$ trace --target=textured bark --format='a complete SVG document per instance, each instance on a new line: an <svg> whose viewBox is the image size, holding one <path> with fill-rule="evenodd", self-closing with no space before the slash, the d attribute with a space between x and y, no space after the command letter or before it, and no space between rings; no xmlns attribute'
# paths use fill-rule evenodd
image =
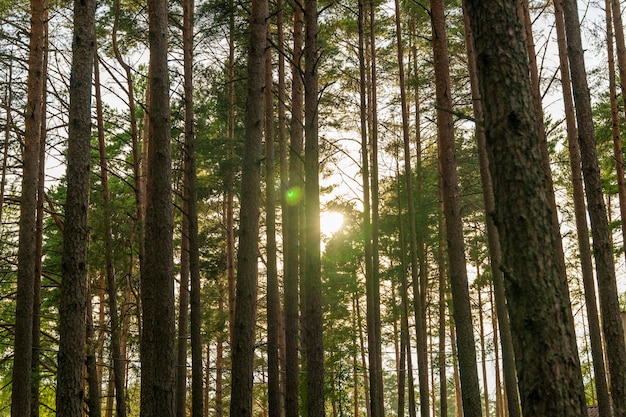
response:
<svg viewBox="0 0 626 417"><path fill-rule="evenodd" d="M472 0L466 2L475 42L479 83L485 116L484 122L492 173L496 210L494 214L502 245L506 289L519 381L519 387L523 413L528 416L586 416L583 387L576 343L574 325L564 273L558 259L553 209L549 202L549 183L541 158L540 140L529 74L529 67L516 6L513 2L495 1L488 3Z"/></svg>
<svg viewBox="0 0 626 417"><path fill-rule="evenodd" d="M259 207L260 201L260 162L262 158L261 145L263 134L265 78L264 76L268 5L266 0L253 0L250 13L250 32L248 58L248 88L246 110L244 146L242 161L242 178L240 219L239 242L237 261L236 303L232 341L232 387L230 417L252 417L254 355L258 268Z"/></svg>
<svg viewBox="0 0 626 417"><path fill-rule="evenodd" d="M305 62L304 83L305 96L304 117L305 150L304 165L305 176L304 195L305 200L304 243L305 255L303 264L303 275L302 290L304 294L302 305L302 339L305 350L306 372L306 401L305 408L307 417L321 417L325 416L324 393L324 359L322 310L320 234L319 168L318 103L319 103L318 68L319 53L318 46L318 19L317 0L304 0L305 38L304 58Z"/></svg>
<svg viewBox="0 0 626 417"><path fill-rule="evenodd" d="M33 309L36 255L36 213L39 155L40 127L42 120L42 98L44 81L43 66L44 60L45 16L45 0L31 0L31 21L28 65L27 100L25 115L24 147L22 157L22 178L20 208L18 256L16 308L15 306L15 351L13 359L13 374L11 398L11 417L29 416L31 412L31 384ZM8 134L6 138L8 144Z"/></svg>
<svg viewBox="0 0 626 417"><path fill-rule="evenodd" d="M93 68L95 49L95 1L85 1L77 0L74 4L74 30L72 52L73 53L70 86L69 129L67 157L67 194L65 208L65 221L62 260L62 277L59 315L59 339L57 393L56 398L57 414L66 417L82 417L84 390L83 368L85 359L87 296L87 246L88 238L87 215L89 200L90 171L91 113L91 95Z"/></svg>
<svg viewBox="0 0 626 417"><path fill-rule="evenodd" d="M302 161L303 139L303 90L301 70L303 35L303 4L298 0L294 0L293 29L293 46L292 69L290 139L289 154L289 187L286 193L291 197L288 203L288 209L284 214L284 283L285 360L285 417L299 417L299 364L298 360L299 344L299 255L301 246L299 237L303 170Z"/></svg>
<svg viewBox="0 0 626 417"><path fill-rule="evenodd" d="M611 384L614 417L626 417L626 346L621 318L612 250L611 238L604 199L595 143L595 138L589 90L587 82L578 15L577 2L570 0L561 1L563 9L568 53L578 128L578 136L580 147L583 176L587 200L588 213L590 218L601 312Z"/></svg>
<svg viewBox="0 0 626 417"><path fill-rule="evenodd" d="M472 318L467 275L460 198L459 193L454 131L454 122L451 111L453 105L449 69L449 63L444 5L443 0L431 0L431 21L432 25L437 115L439 161L445 222L450 281L452 296L454 321L457 333L457 346L464 416L469 417L482 415L481 401Z"/></svg>
<svg viewBox="0 0 626 417"><path fill-rule="evenodd" d="M499 332L502 349L504 379L509 417L520 417L519 399L512 338L509 318L506 303L504 275L501 269L502 259L502 251L497 228L492 214L495 210L495 203L493 193L493 185L489 166L489 162L484 125L477 123L475 132L479 157L480 172L485 210L485 218L487 229L487 233L496 308ZM474 117L478 121L482 121L484 117L483 106L480 96L473 37L468 15L464 13L466 47L468 58L468 69L470 78Z"/></svg>
<svg viewBox="0 0 626 417"><path fill-rule="evenodd" d="M597 399L600 415L611 415L610 406L610 400L607 383L605 361L598 311L591 248L589 238L589 228L587 222L587 213L585 203L585 195L581 167L580 147L578 142L575 110L573 101L565 32L562 7L560 2L555 1L554 5L561 74L561 80L567 132L568 149L572 181L573 197L579 252L579 256L585 296L585 302L592 354ZM610 18L606 21L610 27ZM606 13L610 13L609 8Z"/></svg>
<svg viewBox="0 0 626 417"><path fill-rule="evenodd" d="M226 262L228 289L229 338L232 346L232 339L234 326L235 304L235 289L236 285L235 278L235 246L234 223L234 184L235 176L234 153L235 129L235 38L235 23L234 19L235 13L231 13L229 20L229 47L228 70L228 117L227 140L227 159L230 165L226 175L225 184L226 203L225 212L226 246ZM234 0L229 0L230 10L235 10L235 4Z"/></svg>
<svg viewBox="0 0 626 417"><path fill-rule="evenodd" d="M166 0L148 0L150 58L149 62L148 141L148 159L147 164L144 248L145 252L141 276L141 297L143 312L143 329L141 341L141 417L173 417L175 413L175 336L175 314L173 260L173 208L171 192L171 170L169 81L167 57L168 45L168 4Z"/></svg>
<svg viewBox="0 0 626 417"><path fill-rule="evenodd" d="M404 67L404 51L401 31L400 16L400 6L399 1L395 1L396 19L396 38L401 102L403 147L404 153L405 177L408 208L407 212L409 220L409 239L411 271L413 283L417 344L417 354L419 378L420 400L420 411L422 417L428 417L430 413L427 347L426 327L423 304L423 294L419 287L420 277L416 222L411 220L416 218L415 202L413 189L413 172L411 166L411 158L409 128L409 120Z"/></svg>

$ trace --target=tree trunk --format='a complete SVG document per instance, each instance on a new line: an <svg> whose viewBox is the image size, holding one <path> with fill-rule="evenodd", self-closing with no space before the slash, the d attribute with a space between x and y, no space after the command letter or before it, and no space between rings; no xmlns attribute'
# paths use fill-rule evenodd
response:
<svg viewBox="0 0 626 417"><path fill-rule="evenodd" d="M141 298L143 310L143 331L141 339L141 417L173 417L175 413L175 395L176 391L175 374L175 316L173 260L173 206L171 196L171 169L169 83L167 55L168 47L168 6L166 0L148 0L150 57L149 66L148 138L148 165L146 184L145 243L145 253L141 277Z"/></svg>
<svg viewBox="0 0 626 417"><path fill-rule="evenodd" d="M578 135L581 152L582 168L592 233L601 312L604 335L606 343L614 413L616 417L626 417L626 347L621 320L612 250L611 237L603 195L595 143L595 137L591 107L591 102L587 83L576 1L566 0L562 3L567 39L567 45L572 81L572 86L578 124Z"/></svg>
<svg viewBox="0 0 626 417"><path fill-rule="evenodd" d="M400 5L398 0L395 2L396 18L396 37L399 75L399 83L401 99L402 127L405 169L405 176L408 207L410 259L414 298L417 341L417 354L419 377L420 401L420 411L422 417L430 417L427 347L427 343L422 293L419 288L419 263L417 254L418 250L416 225L414 220L416 216L413 188L413 172L411 168L411 161L408 106L406 94L404 68L404 51L401 31L400 16Z"/></svg>
<svg viewBox="0 0 626 417"><path fill-rule="evenodd" d="M514 352L509 318L506 303L504 276L502 269L502 250L497 227L492 214L495 210L495 203L493 193L493 184L489 167L489 160L484 125L477 123L475 129L479 158L480 172L485 210L485 216L495 301L502 349L504 379L509 417L520 417L520 410ZM478 121L482 121L484 117L483 106L480 95L473 36L468 14L464 12L466 46L468 58L468 67L470 78L474 117Z"/></svg>
<svg viewBox="0 0 626 417"><path fill-rule="evenodd" d="M529 416L550 415L582 417L586 415L583 387L567 284L558 257L556 240L560 238L555 232L553 210L549 202L549 183L541 158L540 140L529 74L528 60L521 32L522 28L515 5L509 2L497 1L488 4L474 0L469 0L466 4L474 36L478 71L478 77L485 116L484 122L496 203L495 219L499 229L503 253L503 269L506 274L507 298L517 364L523 414Z"/></svg>
<svg viewBox="0 0 626 417"><path fill-rule="evenodd" d="M242 161L242 182L241 195L245 197L241 200L240 219L239 244L237 262L236 304L232 342L232 387L230 417L252 417L255 331L258 267L259 206L260 194L260 176L261 144L263 136L264 104L264 91L266 87L264 76L268 5L266 0L252 0L250 16L250 33L248 59L248 92L246 108L244 147Z"/></svg>
<svg viewBox="0 0 626 417"><path fill-rule="evenodd" d="M280 312L279 305L280 301L279 296L277 262L276 223L275 159L274 152L274 123L272 61L270 33L268 26L265 68L265 83L266 87L264 92L265 108L265 154L266 176L266 234L267 296L266 300L267 306L267 344L268 366L268 411L271 416L279 416L281 411L280 402L280 375L278 350L279 316Z"/></svg>
<svg viewBox="0 0 626 417"><path fill-rule="evenodd" d="M318 41L318 20L317 0L304 0L305 32L305 46L304 50L305 70L304 74L305 104L304 110L305 156L304 161L305 181L304 190L305 206L304 243L305 255L303 264L302 338L305 349L306 373L306 404L305 408L307 417L321 417L325 416L324 391L324 361L323 338L320 243L321 239L320 234L319 167L318 106L319 100L318 77L318 62L319 58Z"/></svg>
<svg viewBox="0 0 626 417"><path fill-rule="evenodd" d="M56 402L58 415L70 417L82 417L84 388L83 369L85 359L87 296L87 247L88 237L87 216L89 201L90 173L91 115L91 95L93 66L95 54L95 1L78 1L74 3L74 39L72 48L73 54L70 87L69 130L67 156L67 194L65 208L65 220L62 261L62 280L59 313L59 341L57 395Z"/></svg>
<svg viewBox="0 0 626 417"><path fill-rule="evenodd" d="M585 194L581 169L581 156L577 133L575 110L572 95L569 65L567 57L567 48L562 6L560 2L555 0L554 4L563 96L566 122L568 146L572 183L577 235L578 237L579 255L585 295L585 302L593 360L594 378L600 415L611 415L609 395L606 376L604 352L597 305L592 255L589 239L589 230L587 222L587 212L585 204ZM607 25L610 26L610 16L607 20ZM607 5L607 13L611 13Z"/></svg>
<svg viewBox="0 0 626 417"><path fill-rule="evenodd" d="M614 30L616 42L620 84L622 98L626 92L626 43L624 35L624 30L622 18L622 10L619 0L605 1L605 6L607 22L607 28L611 28L610 24L612 15L615 31ZM614 151L620 213L621 219L626 219L626 188L624 176L624 159L619 131L619 125L618 118L613 117L613 129ZM607 34L607 53L609 56L609 73L611 101L617 101L615 79L615 66L613 52L613 44L612 35ZM626 239L626 221L621 222L622 237ZM617 116L617 102L614 108L612 104L612 115Z"/></svg>
<svg viewBox="0 0 626 417"><path fill-rule="evenodd" d="M298 0L294 0L293 33L293 47L292 70L290 138L289 155L289 187L286 194L288 209L284 214L284 276L283 280L284 290L285 351L285 417L299 417L299 364L298 360L299 344L299 297L298 293L299 281L299 258L300 248L299 229L302 194L302 170L303 114L303 89L301 71L303 36L303 4Z"/></svg>
<svg viewBox="0 0 626 417"><path fill-rule="evenodd" d="M30 0L31 20L28 66L27 93L27 102L25 112L25 121L24 144L22 159L23 168L20 207L16 303L15 312L15 332L12 387L11 396L11 417L29 416L31 412L31 376L32 356L33 304L36 256L36 217L40 130L42 119L42 99L44 83L43 65L45 45L45 0Z"/></svg>
<svg viewBox="0 0 626 417"><path fill-rule="evenodd" d="M97 339L95 336L95 327L93 321L93 315L91 299L87 299L86 326L86 352L85 365L87 377L87 384L88 388L85 402L86 402L89 417L101 417L102 412L101 407L101 388L97 368ZM91 293L89 288L87 293Z"/></svg>
<svg viewBox="0 0 626 417"><path fill-rule="evenodd" d="M121 336L122 332L117 305L117 288L113 260L113 239L111 221L111 198L109 188L109 178L107 156L105 140L105 132L98 57L96 54L94 64L96 112L100 173L103 203L103 233L106 282L111 332L110 341L113 381L115 387L116 417L126 417L124 360L122 360L121 343Z"/></svg>
<svg viewBox="0 0 626 417"><path fill-rule="evenodd" d="M450 280L450 286L452 293L453 311L457 334L457 346L463 403L463 412L466 417L482 415L475 345L465 257L465 248L458 183L453 117L451 112L452 104L444 4L442 0L431 0L431 17L433 37L433 49L435 73L439 159L448 256Z"/></svg>

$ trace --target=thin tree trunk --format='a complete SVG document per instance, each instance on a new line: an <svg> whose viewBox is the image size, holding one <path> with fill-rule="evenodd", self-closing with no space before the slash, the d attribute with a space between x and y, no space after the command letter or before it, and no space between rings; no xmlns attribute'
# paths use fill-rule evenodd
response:
<svg viewBox="0 0 626 417"><path fill-rule="evenodd" d="M446 352L446 319L447 301L446 297L447 289L447 276L444 259L444 249L443 234L440 230L440 244L438 247L438 265L439 271L438 275L439 279L438 288L439 301L438 305L439 319L439 324L438 328L439 332L438 359L440 398L440 416L448 417L448 394L446 364L447 357Z"/></svg>
<svg viewBox="0 0 626 417"><path fill-rule="evenodd" d="M357 324L359 335L359 348L361 359L360 365L363 373L363 381L365 397L366 411L366 416L371 417L371 407L367 406L370 404L369 393L370 393L369 386L369 380L367 372L367 364L365 348L365 338L363 333L362 316L360 309L360 304L359 300L355 298L354 305L357 317Z"/></svg>
<svg viewBox="0 0 626 417"><path fill-rule="evenodd" d="M89 201L90 173L91 115L91 95L93 68L95 53L95 1L78 1L74 2L74 32L72 49L73 55L70 88L69 126L67 157L67 194L65 208L65 223L63 245L62 280L59 313L59 337L58 370L56 403L58 415L68 417L82 417L84 384L83 371L85 355L87 299L88 295L87 272L87 245L88 237L87 216Z"/></svg>
<svg viewBox="0 0 626 417"><path fill-rule="evenodd" d="M95 328L93 322L92 302L88 299L87 303L86 326L86 352L85 365L87 376L88 388L85 401L87 406L89 417L100 417L102 413L101 406L101 391L100 382L97 369L97 339L95 336Z"/></svg>
<svg viewBox="0 0 626 417"><path fill-rule="evenodd" d="M610 23L612 14L617 51L620 85L622 97L626 94L626 42L625 40L621 5L619 0L605 1L605 6L607 22L607 28L611 29ZM616 167L616 172L618 188L618 194L621 219L626 219L626 187L624 177L624 159L619 131L619 125L618 118L613 117L614 122L612 123L613 131L614 154ZM611 99L612 103L617 100L615 80L615 66L613 52L612 34L607 34L607 53L609 56L609 75ZM621 226L623 239L626 243L626 221L622 221ZM611 105L612 115L617 116L617 102Z"/></svg>
<svg viewBox="0 0 626 417"><path fill-rule="evenodd" d="M32 358L33 307L35 278L37 185L38 179L40 128L42 121L42 99L44 83L43 71L45 43L45 10L46 4L44 0L30 0L31 22L28 65L27 94L27 102L25 112L24 144L22 158L23 168L20 207L16 304L15 311L15 331L13 365L13 375L11 397L11 417L29 416L31 412L31 380Z"/></svg>
<svg viewBox="0 0 626 417"><path fill-rule="evenodd" d="M370 158L370 166L367 181L371 181L371 205L368 204L371 211L371 223L366 224L365 239L368 239L365 246L369 246L371 259L370 273L366 275L367 310L368 345L370 380L370 398L373 417L381 417L385 415L384 402L381 344L380 293L378 240L379 218L378 153L378 108L377 91L378 87L377 74L377 67L375 1L368 1L369 9L370 37L369 41L370 55L370 77L371 82L370 89L371 99L369 111L371 115L369 136Z"/></svg>
<svg viewBox="0 0 626 417"><path fill-rule="evenodd" d="M560 237L555 231L553 207L550 202L549 180L542 161L540 137L535 110L527 55L522 37L522 28L515 4L503 1L492 2L488 5L475 0L468 0L466 4L474 36L478 71L478 77L485 116L484 121L492 174L496 207L495 215L499 230L503 254L503 269L508 277L505 282L518 372L520 393L524 415L531 416L539 415L586 416L583 387L567 284L557 248Z"/></svg>
<svg viewBox="0 0 626 417"><path fill-rule="evenodd" d="M126 417L125 390L125 375L121 349L121 338L122 330L119 317L117 303L117 288L113 260L113 239L111 221L111 197L109 187L109 178L105 136L103 109L98 58L96 54L94 61L96 116L100 173L103 203L103 234L106 281L111 332L110 342L113 382L115 387L116 417Z"/></svg>
<svg viewBox="0 0 626 417"><path fill-rule="evenodd" d="M446 234L448 259L454 318L457 332L457 345L463 401L463 412L466 417L482 415L475 345L465 257L465 248L459 191L455 146L454 123L451 111L452 103L444 4L442 0L431 0L431 17L433 36L433 48L436 88L437 118L440 167Z"/></svg>
<svg viewBox="0 0 626 417"><path fill-rule="evenodd" d="M264 92L265 108L265 150L266 180L266 233L267 237L266 250L267 280L267 344L268 366L268 411L271 416L279 416L281 411L280 402L280 376L278 348L279 318L280 311L279 306L280 301L279 296L277 262L276 223L276 207L275 174L276 176L274 141L274 114L273 97L272 58L269 26L268 28L265 67L265 83L266 87Z"/></svg>
<svg viewBox="0 0 626 417"><path fill-rule="evenodd" d="M294 0L293 33L292 88L289 158L289 187L286 193L287 197L288 210L284 213L284 222L285 226L284 235L284 310L285 332L285 417L299 417L299 364L298 360L299 344L299 297L298 293L299 279L299 263L300 245L299 234L300 212L302 196L302 174L303 112L303 89L301 71L304 15L303 5L300 0Z"/></svg>
<svg viewBox="0 0 626 417"><path fill-rule="evenodd" d="M478 287L478 300L479 318L480 340L481 357L482 361L481 365L483 382L483 405L485 409L484 415L487 417L490 415L488 382L486 350L486 340L484 318L484 313L483 309L484 307L482 295L482 289ZM480 276L478 270L476 276Z"/></svg>
<svg viewBox="0 0 626 417"><path fill-rule="evenodd" d="M413 286L415 310L415 322L417 338L417 354L419 377L420 403L421 417L430 417L427 347L423 302L423 298L419 288L419 268L416 224L414 220L416 216L413 188L413 172L411 168L411 159L409 129L409 121L404 72L404 52L400 21L400 8L399 1L395 0L396 19L396 35L401 103L403 141L404 149L405 175L408 208L410 259Z"/></svg>
<svg viewBox="0 0 626 417"><path fill-rule="evenodd" d="M173 206L171 196L171 171L169 81L167 56L168 48L168 5L166 0L148 0L150 59L149 63L148 142L148 166L146 182L145 245L145 253L141 276L141 296L143 312L143 331L141 339L141 417L173 417L175 413L175 396L176 392L175 371L176 358L175 349L175 314L173 260Z"/></svg>
<svg viewBox="0 0 626 417"><path fill-rule="evenodd" d="M624 330L622 326L610 237L610 233L604 201L595 143L595 137L591 107L591 102L587 82L578 15L577 5L576 1L566 0L562 3L567 39L567 46L572 82L572 86L578 124L578 136L580 145L582 168L593 240L593 250L595 261L604 336L606 341L609 370L611 377L611 389L615 417L626 417L626 344L624 338Z"/></svg>
<svg viewBox="0 0 626 417"><path fill-rule="evenodd" d="M256 306L257 296L259 217L261 144L263 136L264 104L264 91L267 87L264 76L268 5L266 0L253 0L250 13L250 31L248 61L248 90L246 110L245 132L242 165L241 195L245 197L241 200L239 243L237 266L236 303L232 342L232 385L230 417L252 417Z"/></svg>
<svg viewBox="0 0 626 417"><path fill-rule="evenodd" d="M229 335L230 346L232 350L232 339L234 331L236 287L235 252L234 217L234 182L235 178L234 157L235 125L235 24L234 19L236 14L232 12L229 18L229 47L228 70L228 117L227 140L227 159L230 164L225 178L226 198L225 228L226 230L226 263L228 287L228 301ZM229 4L230 10L235 10L235 4L234 0L229 0Z"/></svg>
<svg viewBox="0 0 626 417"><path fill-rule="evenodd" d="M579 255L585 295L585 302L593 360L595 386L598 397L598 407L601 415L611 415L610 403L604 358L604 352L597 305L592 255L589 239L589 230L587 222L587 212L585 204L585 194L581 169L581 155L577 134L576 117L572 94L569 65L567 57L567 48L562 6L560 2L555 1L554 5L561 74L564 107L565 111L569 157L572 180L577 235L578 237ZM607 27L610 26L610 17L607 17Z"/></svg>
<svg viewBox="0 0 626 417"><path fill-rule="evenodd" d="M504 379L509 417L520 417L520 411L517 381L517 374L509 318L506 303L504 276L501 266L502 262L502 253L498 230L491 214L495 211L495 203L493 193L493 185L489 165L489 161L484 126L477 122L475 132L479 156L480 172L485 210L485 220L487 228L487 233L496 308L499 327L499 333L502 347ZM474 41L468 14L464 12L466 46L473 104L474 118L479 121L483 120L484 115L482 102L480 98Z"/></svg>
<svg viewBox="0 0 626 417"><path fill-rule="evenodd" d="M2 166L2 170L0 178L0 231L2 226L2 216L5 198L4 197L5 191L9 149L9 145L11 137L11 129L13 124L12 115L12 106L13 96L11 86L13 82L13 61L11 60L9 64L7 79L7 86L5 89L5 95L4 100L6 116L5 122L4 135Z"/></svg>
<svg viewBox="0 0 626 417"><path fill-rule="evenodd" d="M187 148L183 153L183 169L182 212L180 262L178 327L177 332L176 386L176 417L186 417L187 392L187 373L189 312L190 308L189 267L189 209L188 205L189 199L189 190L187 174Z"/></svg>

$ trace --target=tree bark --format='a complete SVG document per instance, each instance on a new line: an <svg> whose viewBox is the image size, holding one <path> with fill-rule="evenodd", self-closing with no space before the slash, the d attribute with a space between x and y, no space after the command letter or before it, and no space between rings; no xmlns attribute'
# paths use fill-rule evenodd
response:
<svg viewBox="0 0 626 417"><path fill-rule="evenodd" d="M150 58L149 63L148 139L148 159L147 164L144 248L145 253L141 276L141 297L143 312L143 330L141 338L141 417L173 417L175 413L175 366L176 362L175 347L175 318L173 256L173 206L171 196L171 170L169 80L167 56L168 48L168 5L166 0L148 0Z"/></svg>
<svg viewBox="0 0 626 417"><path fill-rule="evenodd" d="M464 12L466 47L468 58L468 69L470 78L474 117L478 122L475 128L475 132L479 157L480 172L485 210L485 216L495 301L502 349L504 379L509 417L520 417L520 410L517 377L510 324L506 303L504 276L502 269L502 250L497 227L492 214L495 210L495 203L493 193L493 184L489 167L489 160L484 127L480 122L484 117L483 106L480 96L476 63L476 57L474 49L474 40L468 15Z"/></svg>
<svg viewBox="0 0 626 417"><path fill-rule="evenodd" d="M24 147L22 157L23 168L20 205L16 304L15 311L15 337L14 341L15 351L13 359L13 376L11 396L11 417L29 416L31 412L31 377L32 355L33 303L35 275L36 233L36 215L40 130L42 119L42 98L44 82L43 66L45 45L45 0L30 0L31 19L27 87L27 100L25 115Z"/></svg>
<svg viewBox="0 0 626 417"><path fill-rule="evenodd" d="M252 417L253 397L252 399L254 360L255 326L257 293L260 182L261 143L263 137L264 101L265 80L264 76L268 5L266 0L253 0L250 13L250 31L248 61L248 88L246 110L244 146L242 161L242 182L241 195L245 197L241 200L240 219L239 244L237 260L236 304L232 340L232 387L230 417Z"/></svg>
<svg viewBox="0 0 626 417"><path fill-rule="evenodd" d="M471 0L466 3L475 42L479 83L485 116L484 122L492 172L496 210L494 214L502 245L506 290L518 371L520 393L523 413L528 416L542 415L575 416L586 416L583 387L567 284L563 282L564 272L558 258L553 209L549 202L549 183L541 158L540 140L529 74L529 66L521 31L521 25L514 2L496 1L488 3Z"/></svg>
<svg viewBox="0 0 626 417"><path fill-rule="evenodd" d="M67 157L67 194L65 208L65 225L63 233L62 275L59 315L59 337L58 370L56 403L58 415L68 417L82 417L84 389L83 370L85 359L87 296L87 247L88 237L87 216L89 201L90 169L91 121L91 95L93 68L95 53L95 2L76 0L74 4L74 29L70 86L69 129Z"/></svg>

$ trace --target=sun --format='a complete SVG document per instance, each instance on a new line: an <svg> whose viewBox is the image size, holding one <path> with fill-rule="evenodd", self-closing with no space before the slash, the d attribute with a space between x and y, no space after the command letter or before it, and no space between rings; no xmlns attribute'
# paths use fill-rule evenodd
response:
<svg viewBox="0 0 626 417"><path fill-rule="evenodd" d="M342 213L331 211L325 211L320 214L320 230L322 234L327 237L330 237L343 227L344 217Z"/></svg>

